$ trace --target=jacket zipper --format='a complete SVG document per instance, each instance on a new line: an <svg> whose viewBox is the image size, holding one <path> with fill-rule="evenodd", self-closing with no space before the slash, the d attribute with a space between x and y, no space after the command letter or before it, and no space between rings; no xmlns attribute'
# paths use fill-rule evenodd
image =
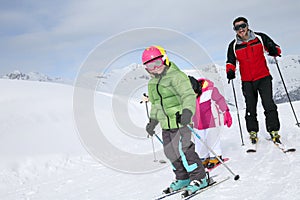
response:
<svg viewBox="0 0 300 200"><path fill-rule="evenodd" d="M171 129L170 126L170 121L169 117L166 112L163 105L163 99L161 93L159 91L159 87L158 89L159 85L159 84L162 78L162 76L161 76L158 81L156 87L157 92L160 97L160 103L162 107L163 112L167 118L168 124L168 128Z"/></svg>

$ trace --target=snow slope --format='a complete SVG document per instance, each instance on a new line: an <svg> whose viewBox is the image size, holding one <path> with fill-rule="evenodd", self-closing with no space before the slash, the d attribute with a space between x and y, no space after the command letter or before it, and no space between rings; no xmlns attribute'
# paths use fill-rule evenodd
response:
<svg viewBox="0 0 300 200"><path fill-rule="evenodd" d="M174 179L170 166L166 165L161 170L145 173L123 173L103 165L87 152L81 143L73 117L72 102L73 88L70 86L52 83L6 80L0 80L0 121L0 200L19 200L23 199L38 200L66 199L79 200L120 199L137 200L152 199ZM198 199L204 199L217 200L222 199L235 200L246 199L250 200L279 199L286 199L295 200L300 198L300 159L298 151L291 154L283 154L265 139L263 112L259 109L259 118L261 123L260 142L257 153L249 155L245 153L246 146L241 146L241 142L236 113L232 113L234 120L233 126L229 129L224 129L222 136L223 155L232 159L226 163L233 171L241 177L239 181L230 180L198 196ZM132 152L152 153L151 139L141 140L111 132L118 129L111 118L108 103L112 95L98 92L95 97L96 101L95 105L97 118L105 125L103 132L108 133L111 141L115 142L116 146ZM295 126L295 120L291 112L290 104L279 104L279 110L282 127L281 135L287 144L299 149L300 128ZM140 104L137 99L132 99L130 108L131 120L139 119L139 126L144 127L143 122L147 121L144 104ZM226 176L231 174L221 166L211 173ZM162 165L150 158L144 165ZM161 144L154 138L155 149L161 152ZM242 117L241 121L244 133L244 142L248 142ZM300 109L300 102L293 102L297 114ZM157 153L157 159L165 159L162 154ZM240 116L244 116L244 110L240 110ZM168 199L181 199L177 196Z"/></svg>

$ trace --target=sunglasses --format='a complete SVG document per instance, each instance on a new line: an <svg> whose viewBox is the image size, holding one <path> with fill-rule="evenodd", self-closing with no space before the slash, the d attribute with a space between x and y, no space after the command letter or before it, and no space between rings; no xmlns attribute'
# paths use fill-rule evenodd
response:
<svg viewBox="0 0 300 200"><path fill-rule="evenodd" d="M159 68L164 65L164 63L162 59L157 59L153 61L144 65L147 67L145 68L151 71L155 70L155 69Z"/></svg>
<svg viewBox="0 0 300 200"><path fill-rule="evenodd" d="M247 24L245 23L244 23L234 26L233 30L234 29L236 31L238 31L241 27L243 29L247 27Z"/></svg>

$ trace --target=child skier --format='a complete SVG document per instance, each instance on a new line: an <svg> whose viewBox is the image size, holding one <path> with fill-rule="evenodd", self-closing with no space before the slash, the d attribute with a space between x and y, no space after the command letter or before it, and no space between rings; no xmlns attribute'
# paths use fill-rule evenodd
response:
<svg viewBox="0 0 300 200"><path fill-rule="evenodd" d="M190 194L208 185L208 181L206 175L205 170L199 157L195 151L195 146L191 139L191 132L188 128L187 125L191 123L191 119L195 110L195 96L190 84L188 77L172 62L169 61L165 51L162 47L154 46L150 46L144 50L142 57L142 61L145 66L145 69L150 73L151 77L148 83L148 87L149 101L151 102L150 119L146 127L146 130L151 137L155 134L154 129L159 122L162 130L164 153L171 163L176 177L176 181L172 182L168 188L163 192L167 193L185 188ZM179 121L175 119L178 112L181 114Z"/></svg>
<svg viewBox="0 0 300 200"><path fill-rule="evenodd" d="M224 120L224 124L229 128L232 124L232 118L225 100L223 96L219 92L219 90L215 87L213 82L207 79L202 78L198 80L191 76L189 76L193 89L197 96L196 101L196 112L193 117L194 127L201 138L218 156L222 160L222 153L220 141L220 130L221 120L220 111L223 112ZM196 151L199 155L202 161L202 164L209 169L214 167L219 161L212 152L207 149L205 145L203 145L199 139L195 137L195 141Z"/></svg>

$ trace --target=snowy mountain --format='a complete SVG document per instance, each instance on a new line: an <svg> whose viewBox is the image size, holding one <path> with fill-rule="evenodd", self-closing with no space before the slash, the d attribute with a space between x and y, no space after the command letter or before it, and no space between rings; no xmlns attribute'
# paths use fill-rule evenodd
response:
<svg viewBox="0 0 300 200"><path fill-rule="evenodd" d="M279 58L278 62L279 68L282 74L283 79L289 93L289 94L291 101L293 101L300 100L300 56L285 56L287 57ZM278 103L287 102L288 100L279 72L277 68L277 66L274 60L270 60L270 66L273 78L274 86L274 98L277 104Z"/></svg>
<svg viewBox="0 0 300 200"><path fill-rule="evenodd" d="M138 84L143 85L140 96L143 92L147 92L146 84L150 78L149 74L145 71L143 66L138 64L131 64L130 66L113 70L108 73L99 75L97 78L99 79L98 90L104 92L111 92L113 87L115 89L120 83L136 85ZM229 105L235 110L235 103L232 84L228 84L226 77L225 67L215 64L208 64L210 65L201 66L191 69L180 68L187 74L197 78L204 77L208 78L214 82L226 99ZM278 64L290 97L292 101L300 100L300 56L286 56L278 59ZM273 58L269 58L268 61L271 74L273 78L273 89L274 99L276 103L289 102L281 80L277 67ZM237 78L233 80L239 108L243 109L245 107L244 100L241 90L241 82L238 70L236 74Z"/></svg>
<svg viewBox="0 0 300 200"><path fill-rule="evenodd" d="M119 167L140 165L146 167L153 166L158 170L141 173L127 172L112 167L94 155L88 153L85 142L77 131L77 125L74 120L73 103L73 86L33 81L13 81L0 79L0 105L0 155L0 200L26 199L35 200L69 199L76 200L112 200L116 199L129 200L150 200L161 193L162 189L169 185L174 179L171 166L167 164L163 165L154 161L152 148L154 144L157 159L166 159L161 153L162 146L155 137L152 144L151 139L147 138L144 129L147 120L145 105L140 103L141 95L144 90L147 79L135 67L132 74L124 69L125 75L122 79L116 71L107 76L103 85L98 89L104 89L108 92L95 92L94 113L102 132L115 148L131 153ZM286 145L297 148L296 153L282 154L273 144L266 140L267 134L264 129L264 120L262 108L257 109L261 130L259 134L259 145L257 154L245 154L248 139L243 118L241 119L244 137L246 146L241 146L241 141L236 113L232 110L233 126L222 131L221 136L223 155L231 159L227 163L229 168L241 177L239 181L235 181L227 169L221 165L210 174L218 177L231 176L230 180L204 192L195 199L226 200L262 200L266 199L279 200L286 199L295 200L299 199L300 173L299 169L300 161L299 150L300 129L294 125L295 121L290 111L289 104L282 103L278 106L282 127L281 136ZM142 83L138 89L127 94L130 98L126 103L125 111L119 110L114 114L113 106L114 86L119 84L127 87L129 82ZM121 120L128 124L133 123L142 131L130 133L144 135L143 139L129 135L123 131L117 120ZM116 154L112 155L109 148L102 152L103 156L107 155L111 158L110 162L119 162L124 159L122 155ZM150 158L140 163L131 160L131 156L143 156L148 154ZM294 102L296 113L300 111L300 101ZM129 112L130 116L125 118L122 112ZM180 199L179 195L165 199ZM101 141L94 140L93 142L101 146ZM82 116L84 120L86 116Z"/></svg>
<svg viewBox="0 0 300 200"><path fill-rule="evenodd" d="M1 77L4 79L19 80L41 81L39 82L49 82L64 83L69 84L72 82L69 80L64 80L61 78L60 77L52 78L44 74L38 72L34 72L24 73L18 70L14 70L14 71L7 74Z"/></svg>

